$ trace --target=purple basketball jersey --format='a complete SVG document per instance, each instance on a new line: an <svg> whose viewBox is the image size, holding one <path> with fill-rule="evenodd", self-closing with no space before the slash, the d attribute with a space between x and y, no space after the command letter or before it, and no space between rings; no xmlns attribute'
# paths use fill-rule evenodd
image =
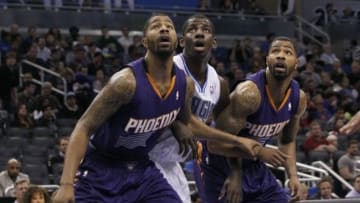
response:
<svg viewBox="0 0 360 203"><path fill-rule="evenodd" d="M247 80L253 81L257 86L261 94L261 103L259 109L253 114L247 117L247 122L244 128L237 135L254 139L263 144L265 144L272 136L276 136L285 126L289 122L291 118L297 111L299 103L299 97L300 91L298 83L293 79L290 85L280 107L276 109L271 97L268 93L266 82L265 71L262 70L247 77ZM243 203L287 203L289 199L288 195L278 184L274 176L269 169L263 162L243 159L243 176L242 180L243 198ZM204 173L205 189L207 199L207 203L218 203L227 202L224 200L218 200L219 195L223 184L230 172L229 166L225 157L209 153L207 163L202 165Z"/></svg>
<svg viewBox="0 0 360 203"><path fill-rule="evenodd" d="M135 93L130 103L123 107L95 132L91 139L91 145L98 151L110 157L124 157L127 159L134 159L146 157L148 153L156 143L159 135L163 132L164 128L168 126L173 122L184 105L186 89L186 79L184 73L174 65L173 73L176 78L171 92L163 99L157 94L148 78L146 71L146 65L143 58L129 64L134 73L136 80L136 88Z"/></svg>
<svg viewBox="0 0 360 203"><path fill-rule="evenodd" d="M172 202L177 203L181 202L180 198L161 173L160 171L148 157L148 153L156 143L158 137L163 131L168 126L175 120L179 112L183 107L185 102L186 86L186 78L184 73L174 65L173 72L173 78L171 84L171 89L164 98L157 94L146 71L146 65L143 58L129 64L128 67L132 68L136 81L136 87L134 95L130 103L122 107L99 128L91 137L90 143L85 156L79 168L75 190L76 202L126 203L144 202L151 203L157 202L162 203Z"/></svg>

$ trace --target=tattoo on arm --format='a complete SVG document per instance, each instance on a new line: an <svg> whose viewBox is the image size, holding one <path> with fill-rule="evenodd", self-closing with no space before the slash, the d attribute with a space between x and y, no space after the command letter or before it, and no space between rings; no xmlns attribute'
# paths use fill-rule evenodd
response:
<svg viewBox="0 0 360 203"><path fill-rule="evenodd" d="M259 91L257 87L254 83L250 81L245 81L247 82L240 83L236 88L230 95L230 104L226 108L219 116L216 122L217 128L228 131L229 133L236 134L245 126L246 122L247 116L253 113L258 109L261 102L261 96Z"/></svg>
<svg viewBox="0 0 360 203"><path fill-rule="evenodd" d="M129 102L132 98L135 90L136 84L135 78L132 71L128 68L115 74L106 85L95 98L89 107L86 111L82 116L79 121L89 132L90 134L95 130L123 105Z"/></svg>

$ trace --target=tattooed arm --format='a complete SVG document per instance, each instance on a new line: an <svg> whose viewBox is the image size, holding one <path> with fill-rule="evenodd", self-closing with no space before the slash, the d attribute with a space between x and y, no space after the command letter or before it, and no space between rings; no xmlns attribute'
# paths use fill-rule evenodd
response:
<svg viewBox="0 0 360 203"><path fill-rule="evenodd" d="M202 139L211 140L219 142L231 143L243 149L245 153L254 158L256 154L254 150L255 146L258 146L257 142L252 141L248 143L244 147L243 139L245 138L240 138L232 134L212 128L208 126L192 115L190 106L191 104L191 99L193 95L194 89L194 85L192 79L188 78L187 98L187 102L185 108L182 112L181 117L184 122L188 125L193 133L197 138Z"/></svg>
<svg viewBox="0 0 360 203"><path fill-rule="evenodd" d="M63 173L61 179L61 183L66 184L73 183L74 177L81 160L84 156L89 140L89 136L113 114L123 105L129 102L131 99L135 90L136 81L132 71L128 68L126 68L112 76L112 77L108 83L96 97L77 123L72 133L66 155Z"/></svg>
<svg viewBox="0 0 360 203"><path fill-rule="evenodd" d="M300 97L299 106L297 112L291 119L289 123L284 127L283 132L279 134L279 149L290 157L286 159L285 165L284 163L289 179L290 177L290 190L292 191L292 195L294 200L299 197L300 189L300 184L298 180L297 174L296 163L296 138L299 127L299 122L301 117L306 109L306 97L304 92L300 90Z"/></svg>
<svg viewBox="0 0 360 203"><path fill-rule="evenodd" d="M230 95L230 104L217 116L216 121L216 128L220 129L235 135L245 126L247 116L255 112L258 108L260 104L261 100L261 96L256 84L250 81L245 81L247 82L240 83L236 88ZM231 144L222 143L213 141L208 141L208 148L210 152L221 155L234 157L238 157L241 153L240 149L236 146ZM256 142L246 138L240 138L243 143L246 144L249 142Z"/></svg>

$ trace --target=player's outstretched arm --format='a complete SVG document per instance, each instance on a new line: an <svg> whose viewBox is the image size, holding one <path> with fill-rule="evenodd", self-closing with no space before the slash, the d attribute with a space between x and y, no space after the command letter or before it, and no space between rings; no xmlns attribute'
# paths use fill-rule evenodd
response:
<svg viewBox="0 0 360 203"><path fill-rule="evenodd" d="M300 119L305 111L306 109L306 97L304 92L300 90L300 97L299 106L297 112L291 119L289 123L284 127L283 132L279 136L279 144L280 150L289 156L285 162L285 167L288 175L290 179L289 185L292 193L292 199L295 200L299 199L300 185L297 175L296 162L296 137L298 132Z"/></svg>
<svg viewBox="0 0 360 203"><path fill-rule="evenodd" d="M132 99L136 84L134 76L131 70L127 68L115 74L103 89L95 98L84 114L82 116L77 123L71 135L65 159L64 167L60 183L60 188L54 199L54 203L66 203L74 200L74 189L73 187L75 174L80 162L83 158L89 141L89 136L124 104L128 103Z"/></svg>
<svg viewBox="0 0 360 203"><path fill-rule="evenodd" d="M340 130L340 132L345 134L347 135L352 134L358 132L360 132L360 111L358 111L351 119L351 120L344 125Z"/></svg>
<svg viewBox="0 0 360 203"><path fill-rule="evenodd" d="M245 125L247 116L255 112L258 108L260 104L261 100L261 96L256 85L252 81L247 81L239 84L236 88L230 95L230 104L217 116L216 121L216 128L230 133L236 135ZM208 147L210 152L226 156L235 157L247 157L249 150L253 150L257 147L260 148L261 146L258 142L246 138L238 137L239 141L243 145L237 145L217 142L215 141L208 141Z"/></svg>

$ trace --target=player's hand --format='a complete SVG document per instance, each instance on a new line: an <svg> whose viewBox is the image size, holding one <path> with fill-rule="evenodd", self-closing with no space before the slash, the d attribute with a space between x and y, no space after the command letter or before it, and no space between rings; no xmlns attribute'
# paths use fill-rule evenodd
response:
<svg viewBox="0 0 360 203"><path fill-rule="evenodd" d="M259 142L256 141L251 139L242 137L238 137L238 146L242 153L241 154L243 158L244 156L242 155L245 155L246 158L252 159L256 159L256 158L263 147L262 146Z"/></svg>
<svg viewBox="0 0 360 203"><path fill-rule="evenodd" d="M259 152L259 156L258 156L261 160L274 166L274 167L278 167L284 165L284 164L288 158L290 158L291 157L278 149L274 149L266 147L263 147L261 151Z"/></svg>
<svg viewBox="0 0 360 203"><path fill-rule="evenodd" d="M296 202L300 200L301 186L301 185L297 177L293 176L295 177L291 177L289 183L289 189L291 193L291 198L290 202L293 203L291 202Z"/></svg>
<svg viewBox="0 0 360 203"><path fill-rule="evenodd" d="M356 132L360 131L360 111L352 117L350 121L341 128L339 129L340 133L343 133L347 135L352 134Z"/></svg>
<svg viewBox="0 0 360 203"><path fill-rule="evenodd" d="M219 200L220 200L225 198L225 202L228 203L239 203L242 201L243 197L242 188L241 184L242 184L241 174L237 172L232 172L230 176L228 176L224 183L221 191L219 196Z"/></svg>
<svg viewBox="0 0 360 203"><path fill-rule="evenodd" d="M65 184L67 185L61 185L57 192L56 193L55 197L53 199L53 203L73 203L75 202L74 193L74 186L69 184Z"/></svg>
<svg viewBox="0 0 360 203"><path fill-rule="evenodd" d="M179 154L182 155L187 155L191 150L192 155L192 159L196 159L197 157L197 145L192 132L188 127L181 122L179 121L175 121L172 126L173 134L179 145Z"/></svg>

